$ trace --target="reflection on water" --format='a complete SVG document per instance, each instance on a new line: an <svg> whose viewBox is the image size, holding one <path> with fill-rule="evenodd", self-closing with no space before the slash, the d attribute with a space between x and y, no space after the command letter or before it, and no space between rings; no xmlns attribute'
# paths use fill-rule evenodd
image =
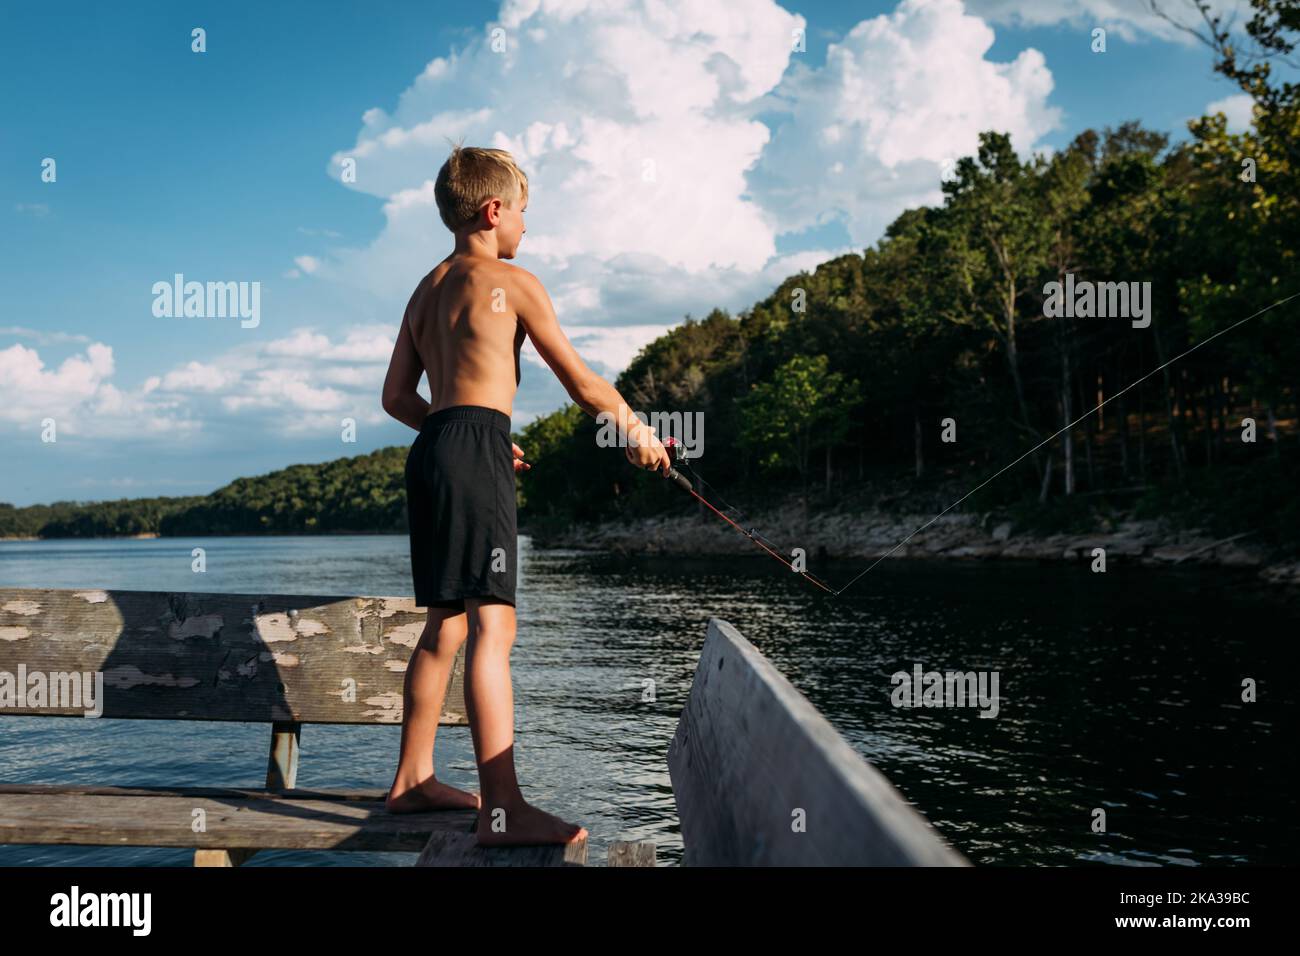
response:
<svg viewBox="0 0 1300 956"><path fill-rule="evenodd" d="M519 778L530 801L589 828L591 862L602 865L610 840L654 840L662 863L680 862L681 844L665 757L711 615L729 619L961 851L977 864L1129 864L1291 863L1296 851L1296 644L1300 611L1224 572L1119 569L1092 575L1085 566L884 562L841 599L829 598L769 560L659 559L534 549L521 546L520 631L514 653ZM0 586L388 595L410 594L406 539L397 535L0 543ZM265 776L267 725L0 717L0 780L8 782L260 786ZM299 787L387 787L394 767L399 728L308 726L303 729ZM982 720L973 709L892 707L890 675L918 664L925 670L998 671L999 716ZM0 846L0 864L186 864L188 850ZM437 748L438 775L452 785L477 788L468 729L441 728ZM410 864L414 854L267 851L249 864ZM831 582L849 579L856 566L815 568ZM190 572L190 550L207 549L207 573ZM1244 678L1257 681L1259 702L1241 703ZM1095 808L1106 810L1107 833L1091 831Z"/></svg>

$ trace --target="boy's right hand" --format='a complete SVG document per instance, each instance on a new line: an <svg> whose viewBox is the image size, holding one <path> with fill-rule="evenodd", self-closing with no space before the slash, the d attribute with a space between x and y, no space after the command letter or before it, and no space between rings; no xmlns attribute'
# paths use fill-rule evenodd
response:
<svg viewBox="0 0 1300 956"><path fill-rule="evenodd" d="M667 451L653 430L648 426L643 424L640 428L629 431L627 435L626 457L635 467L652 470L661 470L663 475L667 476L672 467L672 461Z"/></svg>

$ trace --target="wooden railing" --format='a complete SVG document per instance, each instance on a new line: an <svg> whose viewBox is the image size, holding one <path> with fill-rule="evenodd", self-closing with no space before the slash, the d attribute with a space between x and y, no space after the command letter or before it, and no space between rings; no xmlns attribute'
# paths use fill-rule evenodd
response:
<svg viewBox="0 0 1300 956"><path fill-rule="evenodd" d="M668 763L681 827L686 865L743 866L788 865L903 866L966 865L966 861L942 841L930 824L911 807L883 775L858 755L830 724L753 645L725 620L711 619L689 697L668 752Z"/></svg>

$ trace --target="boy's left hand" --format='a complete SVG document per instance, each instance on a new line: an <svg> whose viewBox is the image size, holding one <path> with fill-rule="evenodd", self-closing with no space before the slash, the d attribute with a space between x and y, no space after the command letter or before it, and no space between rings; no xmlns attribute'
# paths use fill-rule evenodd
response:
<svg viewBox="0 0 1300 956"><path fill-rule="evenodd" d="M524 462L523 457L524 453L520 447L516 444L512 443L512 451L514 458L514 469L516 473L531 469L531 464Z"/></svg>

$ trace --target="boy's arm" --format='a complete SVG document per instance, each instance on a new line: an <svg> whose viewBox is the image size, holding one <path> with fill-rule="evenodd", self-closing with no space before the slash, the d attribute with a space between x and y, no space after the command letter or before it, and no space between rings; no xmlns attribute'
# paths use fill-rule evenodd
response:
<svg viewBox="0 0 1300 956"><path fill-rule="evenodd" d="M386 412L419 432L431 406L416 391L424 368L423 363L415 347L409 324L409 312L404 314L390 362L382 393L382 404Z"/></svg>
<svg viewBox="0 0 1300 956"><path fill-rule="evenodd" d="M571 344L561 328L549 298L540 280L525 270L517 269L515 312L539 354L556 375L570 397L588 414L596 418L604 412L617 423L621 435L626 435L634 445L655 449L653 468L662 468L665 473L671 468L671 462L651 428L636 417L624 399L611 384L588 368Z"/></svg>

